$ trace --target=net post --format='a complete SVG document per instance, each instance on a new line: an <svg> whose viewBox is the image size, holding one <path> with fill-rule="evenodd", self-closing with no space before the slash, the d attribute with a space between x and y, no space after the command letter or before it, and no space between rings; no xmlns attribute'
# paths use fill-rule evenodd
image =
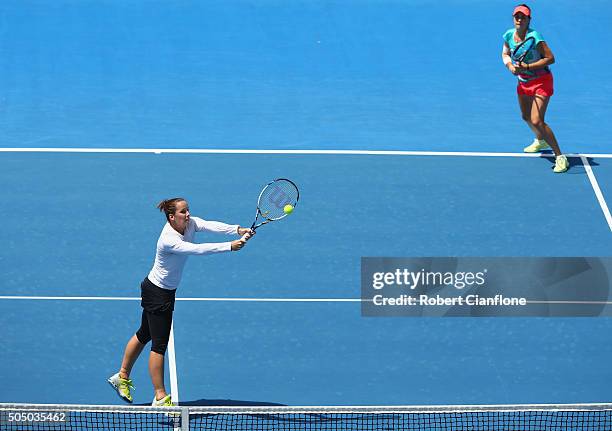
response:
<svg viewBox="0 0 612 431"><path fill-rule="evenodd" d="M181 431L189 431L189 408L187 407L181 407Z"/></svg>

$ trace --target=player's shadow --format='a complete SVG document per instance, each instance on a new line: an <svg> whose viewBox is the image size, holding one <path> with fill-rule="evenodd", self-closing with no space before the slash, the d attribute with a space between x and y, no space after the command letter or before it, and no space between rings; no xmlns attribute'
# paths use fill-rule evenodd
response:
<svg viewBox="0 0 612 431"><path fill-rule="evenodd" d="M207 426L229 421L238 422L241 426L246 427L255 421L261 425L266 429L272 429L272 426L263 426L267 424L272 425L286 422L293 425L282 428L299 429L294 426L295 420L290 417L276 417L263 411L259 414L245 413L229 416L223 413L194 413L190 412L189 417L189 422L206 429L216 429L215 427L211 428ZM200 399L191 401L181 401L177 407L242 407L246 408L257 407L285 407L287 405L269 402L236 400L226 399ZM169 414L160 415L158 424L170 428L177 429L181 424L181 416ZM143 404L143 406L150 406L150 404Z"/></svg>
<svg viewBox="0 0 612 431"><path fill-rule="evenodd" d="M237 425L242 429L324 429L347 429L350 424L344 416L318 412L300 413L296 414L267 412L265 407L286 407L288 405L276 403L257 401L249 401L222 399L202 399L193 401L181 402L180 406L195 407L199 406L216 407L245 407L243 412L236 411L232 413L213 412L190 413L189 419L196 427L200 426L204 429L216 429L217 424L225 424L228 430L232 425ZM363 420L373 422L374 415L365 415ZM264 407L261 411L256 412L248 409L252 407Z"/></svg>
<svg viewBox="0 0 612 431"><path fill-rule="evenodd" d="M274 402L256 401L236 400L228 399L198 399L200 400L186 401L181 401L180 406L192 407L197 406L230 406L239 407L243 406L247 407L260 406L269 406L273 407L286 406L285 404L273 403Z"/></svg>
<svg viewBox="0 0 612 431"><path fill-rule="evenodd" d="M564 173L567 174L582 175L586 173L585 166L582 161L580 157L573 156L568 158L569 164L569 170ZM552 171L555 164L555 159L552 151L548 150L541 153L546 161L550 163ZM591 157L586 157L587 162L591 167L600 166L598 162Z"/></svg>
<svg viewBox="0 0 612 431"><path fill-rule="evenodd" d="M273 407L282 407L287 405L277 403L261 401L231 400L233 399L198 399L200 400L186 401L180 401L179 406L184 407L219 407L223 406L240 407L251 407L255 406L266 407L266 406ZM150 404L133 404L139 406L150 406Z"/></svg>

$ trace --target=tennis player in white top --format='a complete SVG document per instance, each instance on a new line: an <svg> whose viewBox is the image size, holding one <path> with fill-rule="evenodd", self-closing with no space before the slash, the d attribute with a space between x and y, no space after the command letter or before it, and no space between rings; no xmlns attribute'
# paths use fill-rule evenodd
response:
<svg viewBox="0 0 612 431"><path fill-rule="evenodd" d="M129 377L132 367L148 342L152 341L149 363L149 369L155 393L152 406L173 406L171 395L166 392L164 384L164 357L169 338L175 299L175 293L181 279L184 266L189 255L203 255L240 250L255 232L250 229L215 221L207 221L190 215L188 202L182 198L173 198L159 203L157 208L165 213L167 221L158 239L155 259L152 269L141 284L141 304L143 308L141 326L127 343L119 372L110 377L108 381L115 389L122 399L131 403L133 399L131 393L133 386L132 381ZM195 233L203 231L239 235L240 239L229 242L217 243L192 243Z"/></svg>

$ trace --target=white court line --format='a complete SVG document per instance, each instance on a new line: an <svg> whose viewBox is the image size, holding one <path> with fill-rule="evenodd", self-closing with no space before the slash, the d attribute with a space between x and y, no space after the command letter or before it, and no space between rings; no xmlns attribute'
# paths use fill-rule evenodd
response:
<svg viewBox="0 0 612 431"><path fill-rule="evenodd" d="M271 149L267 150L259 149L204 149L140 148L46 148L26 148L13 147L9 148L0 148L0 152L22 152L73 153L145 153L160 154L164 153L175 154L272 154L317 155L393 155L416 156L454 156L477 157L496 157L553 158L554 154L494 152L460 152L424 151L378 150L339 150ZM569 153L565 156L577 158L582 157L605 158L612 158L612 154L587 154Z"/></svg>
<svg viewBox="0 0 612 431"><path fill-rule="evenodd" d="M139 301L142 299L139 297L96 297L88 296L90 297L76 296L0 296L0 299L23 300L88 300L113 301Z"/></svg>
<svg viewBox="0 0 612 431"><path fill-rule="evenodd" d="M247 298L215 297L190 297L186 298L176 298L176 301L193 302L276 302L317 303L327 303L350 302L354 303L369 302L372 300L357 298ZM141 301L140 297L77 297L73 296L69 297L55 296L0 296L0 300L82 300L86 301L91 300L122 301ZM612 301L561 301L551 300L547 301L527 300L526 303L537 304L565 304L588 305L612 305Z"/></svg>
<svg viewBox="0 0 612 431"><path fill-rule="evenodd" d="M612 216L598 184L597 180L589 163L586 157L582 156L581 159L586 171L596 196L607 222L610 229L612 232Z"/></svg>
<svg viewBox="0 0 612 431"><path fill-rule="evenodd" d="M562 304L585 305L612 305L612 301L566 301L560 300L556 301L554 300L544 301L530 300L525 301L529 304Z"/></svg>
<svg viewBox="0 0 612 431"><path fill-rule="evenodd" d="M169 340L168 343L168 361L170 377L171 391L172 400L177 406L179 403L179 396L178 383L176 362L175 349L174 336L174 332L173 328L174 324L172 320Z"/></svg>
<svg viewBox="0 0 612 431"><path fill-rule="evenodd" d="M201 298L194 297L190 298L177 298L177 300L188 301L224 301L247 302L361 302L361 298L227 298Z"/></svg>
<svg viewBox="0 0 612 431"><path fill-rule="evenodd" d="M211 301L244 302L361 302L360 298L254 298L208 297L201 298L193 297L191 298L176 298L176 301ZM0 296L0 300L81 300L86 301L90 300L115 301L140 301L141 297L117 297L67 296Z"/></svg>

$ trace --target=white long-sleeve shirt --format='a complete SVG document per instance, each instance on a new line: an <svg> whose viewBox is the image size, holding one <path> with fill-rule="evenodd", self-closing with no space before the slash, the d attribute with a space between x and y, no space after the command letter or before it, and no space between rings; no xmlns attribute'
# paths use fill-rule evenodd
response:
<svg viewBox="0 0 612 431"><path fill-rule="evenodd" d="M191 217L183 235L178 232L168 223L164 226L158 240L154 265L148 276L151 282L161 288L173 290L177 288L180 282L184 266L189 255L201 255L231 251L231 242L215 243L192 243L195 232L206 231L218 233L237 234L238 225L230 225L215 221L207 221L197 217Z"/></svg>

